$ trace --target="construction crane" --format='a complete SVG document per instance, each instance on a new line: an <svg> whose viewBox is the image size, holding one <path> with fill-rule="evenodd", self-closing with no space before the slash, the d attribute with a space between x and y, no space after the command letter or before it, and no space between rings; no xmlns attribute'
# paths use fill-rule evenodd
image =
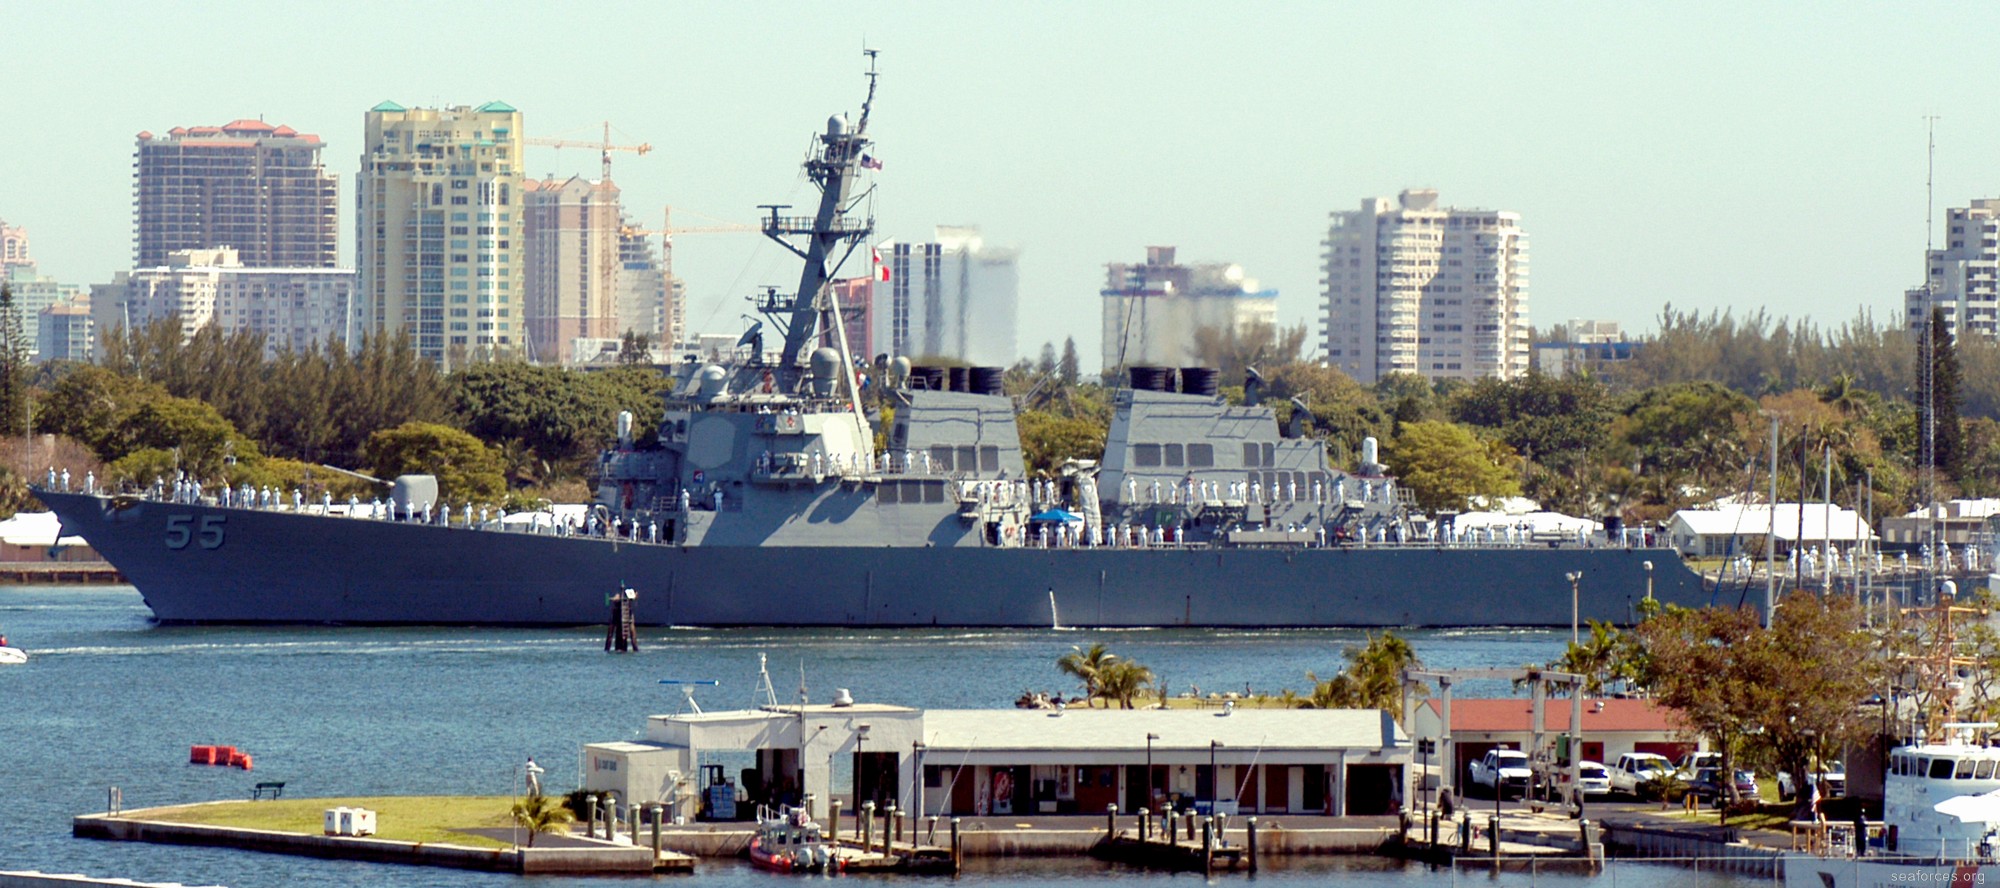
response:
<svg viewBox="0 0 2000 888"><path fill-rule="evenodd" d="M611 140L611 124L606 120L603 124L603 138L601 142L562 139L532 138L524 140L528 145L557 148L594 148L601 151L602 163L602 181L607 182L611 181L611 151L629 151L642 156L652 151L654 147L647 143L632 145L614 144Z"/></svg>

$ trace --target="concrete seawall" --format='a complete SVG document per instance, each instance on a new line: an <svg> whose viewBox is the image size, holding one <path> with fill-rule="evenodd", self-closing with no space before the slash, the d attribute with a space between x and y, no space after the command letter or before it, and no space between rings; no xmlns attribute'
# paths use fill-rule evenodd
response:
<svg viewBox="0 0 2000 888"><path fill-rule="evenodd" d="M1735 841L1733 830L1677 830L1633 823L1605 821L1602 826L1605 847L1614 857L1669 858L1685 860L1702 871L1734 874L1763 878L1779 878L1783 871L1783 852Z"/></svg>
<svg viewBox="0 0 2000 888"><path fill-rule="evenodd" d="M178 883L141 882L122 878L97 878L73 874L52 874L35 871L0 871L0 888L174 888L196 888ZM221 886L200 886L200 888L221 888Z"/></svg>
<svg viewBox="0 0 2000 888"><path fill-rule="evenodd" d="M1079 816L1027 817L962 818L960 831L961 853L967 857L1053 857L1085 855L1107 836L1103 817ZM1266 815L1259 823L1259 855L1316 855L1373 853L1397 837L1397 821L1390 817L1339 818L1311 815ZM702 857L742 857L754 832L752 828L717 824L697 828L669 827L662 830L661 845L666 850ZM927 826L905 833L904 840L942 847L950 845L949 822L941 819L933 834ZM1233 843L1245 842L1244 817L1231 817L1224 838ZM651 846L651 828L642 828L633 839L635 844ZM842 825L840 837L851 840L859 836L850 820ZM1131 830L1134 818L1121 815L1120 829Z"/></svg>
<svg viewBox="0 0 2000 888"><path fill-rule="evenodd" d="M73 836L95 839L225 847L312 857L359 860L514 873L653 872L654 860L650 847L614 846L582 848L482 848L441 843L419 843L364 837L330 836L157 821L100 815L86 815L73 818Z"/></svg>

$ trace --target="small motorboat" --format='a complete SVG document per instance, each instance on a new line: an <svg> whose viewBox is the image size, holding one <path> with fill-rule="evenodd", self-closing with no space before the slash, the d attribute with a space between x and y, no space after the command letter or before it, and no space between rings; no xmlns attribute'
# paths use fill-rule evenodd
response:
<svg viewBox="0 0 2000 888"><path fill-rule="evenodd" d="M28 653L22 649L0 645L0 665L16 665L25 664L28 660Z"/></svg>
<svg viewBox="0 0 2000 888"><path fill-rule="evenodd" d="M754 866L782 872L830 872L842 869L842 859L837 853L834 844L826 839L821 828L803 808L785 807L773 811L760 809L757 834L750 843L749 856Z"/></svg>

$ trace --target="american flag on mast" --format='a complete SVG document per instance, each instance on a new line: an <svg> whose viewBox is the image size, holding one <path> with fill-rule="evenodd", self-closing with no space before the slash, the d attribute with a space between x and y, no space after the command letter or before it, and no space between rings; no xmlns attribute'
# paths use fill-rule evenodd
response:
<svg viewBox="0 0 2000 888"><path fill-rule="evenodd" d="M883 262L878 249L871 247L872 260L875 267L875 279L881 282L887 282L891 280L891 268Z"/></svg>

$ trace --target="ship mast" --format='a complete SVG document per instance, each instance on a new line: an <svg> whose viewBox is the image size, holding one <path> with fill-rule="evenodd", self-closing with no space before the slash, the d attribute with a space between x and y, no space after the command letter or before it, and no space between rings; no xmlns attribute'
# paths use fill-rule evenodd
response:
<svg viewBox="0 0 2000 888"><path fill-rule="evenodd" d="M765 235L804 260L798 288L792 295L768 293L758 297L758 309L783 329L784 343L779 362L783 367L795 367L817 331L822 301L833 274L863 240L873 232L872 212L868 219L852 219L846 214L852 205L849 193L868 158L864 151L871 141L865 136L878 76L873 64L877 51L866 50L870 63L868 91L859 122L851 127L845 115L831 116L823 133L815 137L813 148L803 165L806 175L822 193L818 208L813 216L787 216L780 212L790 207L770 204L762 228ZM830 270L827 263L844 244L844 248Z"/></svg>

